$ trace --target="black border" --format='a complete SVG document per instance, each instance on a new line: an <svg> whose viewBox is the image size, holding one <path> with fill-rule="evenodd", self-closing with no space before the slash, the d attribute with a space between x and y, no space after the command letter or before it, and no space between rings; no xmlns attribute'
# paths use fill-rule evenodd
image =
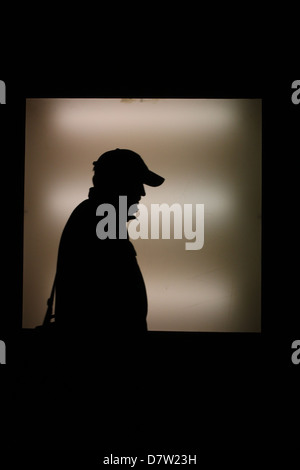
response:
<svg viewBox="0 0 300 470"><path fill-rule="evenodd" d="M258 78L245 80L245 77L237 76L233 79L216 76L199 77L199 72L195 75L186 77L178 83L178 78L171 80L167 76L141 78L133 73L124 80L119 80L119 74L101 75L74 74L55 77L32 75L26 76L21 85L17 80L7 80L7 109L9 106L14 121L6 130L6 136L11 135L7 148L11 147L12 140L15 146L12 153L18 156L14 162L17 169L17 193L15 197L17 212L17 220L18 246L22 246L15 254L16 258L13 264L18 267L23 266L23 225L24 187L25 131L26 98L118 98L122 97L145 98L233 98L263 99L263 88ZM15 307L11 311L18 312L14 318L9 313L6 324L9 331L21 329L22 320L22 291L19 287L23 280L23 269L18 269L16 274L17 278L15 285L18 286L14 296ZM230 334L226 333L195 333L178 335L174 333L164 335L165 338L173 336L179 342L197 345L199 338L209 337L215 342L213 338L218 337L217 343L225 344L227 351L233 340L228 341ZM262 332L249 334L239 333L230 336L238 338L239 343L245 346L246 351L252 350L251 342L253 341L255 351L260 348L262 334L269 328L262 307L261 312ZM153 337L157 336L156 342L160 343L159 335L152 332ZM263 100L263 127L264 125L264 110L265 104ZM7 173L11 173L11 164ZM233 350L237 350L237 346L233 346Z"/></svg>
<svg viewBox="0 0 300 470"><path fill-rule="evenodd" d="M143 98L152 97L189 98L262 98L263 110L263 196L262 263L262 333L257 334L229 333L169 334L159 333L152 337L153 369L155 373L160 362L159 373L152 379L155 384L153 388L159 387L165 370L170 378L170 390L180 384L187 397L191 390L201 390L199 382L205 387L209 382L215 394L208 406L213 407L222 399L224 390L229 390L232 400L222 404L225 408L234 407L234 418L240 413L241 421L247 426L253 424L257 434L254 440L250 429L243 444L230 444L224 434L227 423L212 422L212 429L222 431L223 442L209 448L253 448L273 449L298 447L296 406L297 402L296 383L300 368L291 364L291 342L300 335L297 295L297 279L291 266L296 262L298 239L296 224L297 212L298 185L295 179L297 172L298 129L300 118L300 108L291 103L291 84L297 76L282 78L257 73L255 77L238 73L229 76L219 73L209 76L200 70L187 71L174 81L175 73L163 75L158 69L155 78L124 70L107 73L89 73L85 70L83 76L76 73L47 76L37 73L26 77L21 84L17 77L0 76L7 86L7 104L0 108L3 157L3 175L7 175L1 187L5 224L3 231L4 239L4 251L10 254L5 263L5 297L8 301L8 307L1 316L1 335L8 343L8 359L17 362L22 352L22 341L18 335L20 328L20 307L22 303L23 227L25 100L30 97L126 97ZM195 449L197 437L194 433L195 441L190 440L191 446ZM253 412L253 422L249 417ZM11 336L13 343L10 349Z"/></svg>

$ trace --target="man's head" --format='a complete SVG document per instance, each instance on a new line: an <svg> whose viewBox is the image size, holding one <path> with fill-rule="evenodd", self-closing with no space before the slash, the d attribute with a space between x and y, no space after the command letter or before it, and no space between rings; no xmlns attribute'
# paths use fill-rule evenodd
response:
<svg viewBox="0 0 300 470"><path fill-rule="evenodd" d="M164 182L164 178L149 170L140 155L130 150L129 149L118 149L108 151L101 155L97 161L93 162L94 166L94 172L93 183L96 189L102 193L112 197L123 195L127 195L129 205L139 202L140 197L145 195L144 184L155 187L160 185Z"/></svg>

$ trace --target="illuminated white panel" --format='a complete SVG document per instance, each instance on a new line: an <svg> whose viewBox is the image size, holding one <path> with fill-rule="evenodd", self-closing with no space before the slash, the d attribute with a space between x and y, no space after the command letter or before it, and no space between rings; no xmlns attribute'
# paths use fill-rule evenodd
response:
<svg viewBox="0 0 300 470"><path fill-rule="evenodd" d="M185 240L133 240L148 292L149 309L148 324L152 330L202 331L260 331L260 216L261 192L261 100L170 100L82 99L28 99L26 106L25 205L24 236L24 281L23 326L32 328L41 322L54 277L59 239L64 226L71 212L88 194L92 181L92 162L105 151L116 148L128 148L140 153L149 167L165 177L165 183L159 188L145 187L146 195L141 202L150 210L152 204L204 204L205 231L203 248L198 251L185 251Z"/></svg>

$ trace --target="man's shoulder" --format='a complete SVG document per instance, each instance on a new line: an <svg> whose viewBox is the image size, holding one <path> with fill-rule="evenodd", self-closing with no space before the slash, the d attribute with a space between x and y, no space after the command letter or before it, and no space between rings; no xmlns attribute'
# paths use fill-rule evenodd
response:
<svg viewBox="0 0 300 470"><path fill-rule="evenodd" d="M95 215L95 211L93 206L89 200L90 199L86 199L76 206L70 215L64 228L64 232L68 232L76 229L76 231L79 226L80 232L92 219L93 215Z"/></svg>
<svg viewBox="0 0 300 470"><path fill-rule="evenodd" d="M94 206L89 199L86 199L76 206L74 210L72 212L70 216L70 219L73 218L87 214L89 214L89 215L93 213L95 214Z"/></svg>

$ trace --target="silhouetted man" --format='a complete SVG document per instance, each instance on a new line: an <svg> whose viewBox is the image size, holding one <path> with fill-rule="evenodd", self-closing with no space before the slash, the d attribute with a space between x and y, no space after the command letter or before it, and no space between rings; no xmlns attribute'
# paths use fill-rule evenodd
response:
<svg viewBox="0 0 300 470"><path fill-rule="evenodd" d="M130 215L124 219L124 212L120 213L119 196L127 196L127 214L130 207L138 202L145 193L143 185L160 186L165 179L150 171L137 153L123 148L105 152L94 164L93 186L90 190L88 198L76 207L63 230L58 255L56 281L56 297L55 314L57 327L62 331L69 332L76 331L83 335L97 334L102 335L139 333L147 331L147 297L143 278L136 259L136 253L127 235L126 222L134 216ZM111 233L107 225L107 237L103 230L99 237L96 232L96 228L102 218L104 227L106 212L102 211L102 216L96 215L97 207L107 203L116 209L115 230ZM108 206L100 206L104 209Z"/></svg>

